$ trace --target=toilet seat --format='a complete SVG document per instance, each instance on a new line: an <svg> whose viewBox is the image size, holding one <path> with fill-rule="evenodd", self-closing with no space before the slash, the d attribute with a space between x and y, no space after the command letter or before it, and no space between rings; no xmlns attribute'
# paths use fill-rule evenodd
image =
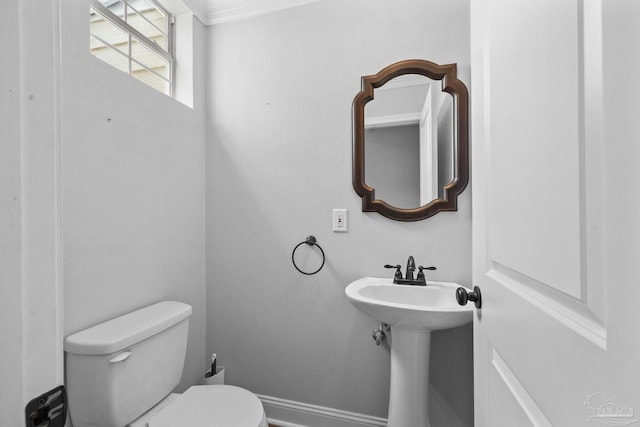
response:
<svg viewBox="0 0 640 427"><path fill-rule="evenodd" d="M253 393L238 387L226 385L213 385L209 386L193 386L161 410L148 421L147 427L268 427L262 403Z"/></svg>

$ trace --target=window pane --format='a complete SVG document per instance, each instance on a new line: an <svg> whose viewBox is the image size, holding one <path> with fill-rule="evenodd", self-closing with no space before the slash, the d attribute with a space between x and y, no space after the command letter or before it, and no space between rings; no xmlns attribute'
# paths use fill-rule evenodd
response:
<svg viewBox="0 0 640 427"><path fill-rule="evenodd" d="M90 51L96 56L120 70L166 94L171 95L171 81L173 60L168 48L172 45L171 39L170 24L171 16L154 0L92 0L94 5L90 7Z"/></svg>
<svg viewBox="0 0 640 427"><path fill-rule="evenodd" d="M168 19L165 13L149 0L127 0L129 6L127 20L128 23L146 37L158 44L163 50L168 51Z"/></svg>
<svg viewBox="0 0 640 427"><path fill-rule="evenodd" d="M169 82L149 71L143 68L132 72L132 75L139 80L160 91L166 94L169 94Z"/></svg>
<svg viewBox="0 0 640 427"><path fill-rule="evenodd" d="M152 19L147 16L163 33L168 34L168 23L166 13L160 8L152 1L148 0L126 0L130 6L138 12L146 16L147 13L150 13L153 18Z"/></svg>
<svg viewBox="0 0 640 427"><path fill-rule="evenodd" d="M106 8L117 16L124 20L125 12L125 6L123 0L99 0Z"/></svg>
<svg viewBox="0 0 640 427"><path fill-rule="evenodd" d="M118 50L116 50L98 40L91 36L91 52L97 57L126 73L129 73L129 58Z"/></svg>
<svg viewBox="0 0 640 427"><path fill-rule="evenodd" d="M131 25L142 34L166 51L168 50L167 43L167 38L161 29L164 24L166 27L166 18L156 9L148 10L140 13L136 12L131 8L127 19L129 24Z"/></svg>
<svg viewBox="0 0 640 427"><path fill-rule="evenodd" d="M132 70L139 70L146 67L168 80L170 76L169 71L169 62L145 46L132 36L131 55L132 59L140 64L132 64Z"/></svg>
<svg viewBox="0 0 640 427"><path fill-rule="evenodd" d="M91 7L90 11L91 15L90 32L93 37L90 38L91 41L90 48L92 52L97 55L94 51L94 43L97 48L104 48L106 44L110 45L114 48L128 55L128 47L129 37L128 33L122 30L93 9Z"/></svg>

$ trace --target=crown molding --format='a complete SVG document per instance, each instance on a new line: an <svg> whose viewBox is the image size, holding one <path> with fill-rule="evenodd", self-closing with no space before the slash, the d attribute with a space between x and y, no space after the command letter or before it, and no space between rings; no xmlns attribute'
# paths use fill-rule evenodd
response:
<svg viewBox="0 0 640 427"><path fill-rule="evenodd" d="M393 115L369 117L365 117L365 129L374 129L396 127L415 125L419 124L423 114L420 112L415 113L410 113Z"/></svg>
<svg viewBox="0 0 640 427"><path fill-rule="evenodd" d="M318 2L323 0L241 0L215 5L215 0L209 0L204 22L207 25L212 25L220 23L245 19L274 12L282 10Z"/></svg>

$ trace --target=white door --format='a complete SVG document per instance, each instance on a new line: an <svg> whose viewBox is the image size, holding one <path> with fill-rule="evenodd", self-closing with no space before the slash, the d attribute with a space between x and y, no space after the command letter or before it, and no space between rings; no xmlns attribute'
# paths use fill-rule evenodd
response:
<svg viewBox="0 0 640 427"><path fill-rule="evenodd" d="M472 118L474 246L474 284L481 288L483 304L474 316L475 426L480 427L640 425L640 187L640 2L612 0L472 0L471 5L472 64Z"/></svg>

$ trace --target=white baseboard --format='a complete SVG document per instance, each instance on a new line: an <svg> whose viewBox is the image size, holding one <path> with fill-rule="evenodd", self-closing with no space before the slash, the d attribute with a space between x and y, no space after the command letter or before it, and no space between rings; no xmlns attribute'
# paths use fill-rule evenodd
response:
<svg viewBox="0 0 640 427"><path fill-rule="evenodd" d="M387 419L341 410L268 396L258 395L264 406L269 422L282 427L387 427Z"/></svg>

